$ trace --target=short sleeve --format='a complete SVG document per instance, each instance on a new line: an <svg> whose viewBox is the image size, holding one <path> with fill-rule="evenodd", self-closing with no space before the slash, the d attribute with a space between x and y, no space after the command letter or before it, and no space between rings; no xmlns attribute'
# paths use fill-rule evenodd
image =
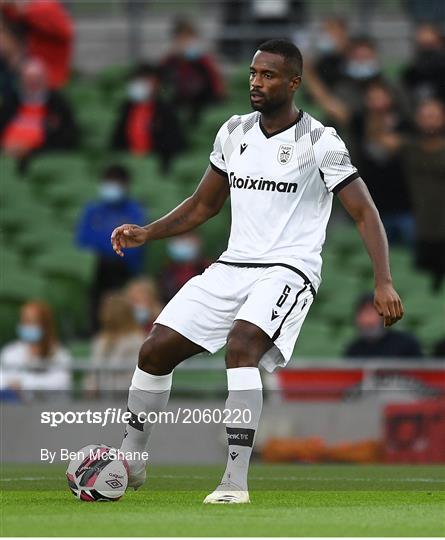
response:
<svg viewBox="0 0 445 540"><path fill-rule="evenodd" d="M212 152L210 154L210 164L213 170L224 176L227 176L227 169L224 157L222 146L223 146L222 137L223 130L227 124L223 124L223 126L219 130L215 138Z"/></svg>
<svg viewBox="0 0 445 540"><path fill-rule="evenodd" d="M323 131L322 135L314 145L315 159L322 179L328 191L337 194L340 190L351 182L360 177L356 167L352 165L349 153L343 141L338 135L335 129L327 126Z"/></svg>

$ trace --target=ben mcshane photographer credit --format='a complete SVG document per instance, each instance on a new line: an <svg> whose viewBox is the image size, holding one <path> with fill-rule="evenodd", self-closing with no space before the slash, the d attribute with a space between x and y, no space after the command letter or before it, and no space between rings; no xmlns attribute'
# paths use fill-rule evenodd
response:
<svg viewBox="0 0 445 540"><path fill-rule="evenodd" d="M0 297L0 486L2 493L0 532L2 536L177 537L432 537L445 535L445 58L445 2L437 0L346 1L296 0L137 0L97 2L74 0L0 0L0 227L2 234Z"/></svg>
<svg viewBox="0 0 445 540"><path fill-rule="evenodd" d="M52 451L46 448L42 448L40 453L41 461L52 463L59 461L78 461L82 462L87 460L92 463L102 459L105 459L111 461L116 460L120 461L140 459L147 460L149 456L148 452L124 452L120 450L112 448L109 449L105 455L98 446L77 451L73 451L66 448L61 448L57 451Z"/></svg>

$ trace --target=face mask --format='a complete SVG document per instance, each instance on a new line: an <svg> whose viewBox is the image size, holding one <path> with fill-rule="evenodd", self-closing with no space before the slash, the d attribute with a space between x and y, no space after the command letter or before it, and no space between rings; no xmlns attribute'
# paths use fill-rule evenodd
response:
<svg viewBox="0 0 445 540"><path fill-rule="evenodd" d="M327 35L322 37L317 41L317 47L320 52L325 53L329 53L335 51L336 47L336 45L334 41Z"/></svg>
<svg viewBox="0 0 445 540"><path fill-rule="evenodd" d="M43 337L43 333L42 329L39 325L33 324L20 324L17 328L17 333L20 340L29 343L36 343L40 341Z"/></svg>
<svg viewBox="0 0 445 540"><path fill-rule="evenodd" d="M191 44L184 49L184 57L189 60L195 60L201 57L202 55L202 50L200 44L197 42Z"/></svg>
<svg viewBox="0 0 445 540"><path fill-rule="evenodd" d="M101 198L106 202L111 203L115 203L121 201L125 196L126 192L122 185L114 181L108 180L104 180L101 184L99 188L99 193Z"/></svg>
<svg viewBox="0 0 445 540"><path fill-rule="evenodd" d="M192 261L197 257L199 249L195 243L187 241L181 240L183 241L173 241L168 244L168 252L170 256L174 261L179 262L188 262Z"/></svg>
<svg viewBox="0 0 445 540"><path fill-rule="evenodd" d="M150 320L151 314L150 310L147 308L140 306L135 306L133 309L133 313L136 320L139 324L145 324Z"/></svg>
<svg viewBox="0 0 445 540"><path fill-rule="evenodd" d="M362 80L368 79L378 74L380 70L377 62L372 60L364 62L350 61L346 67L346 73L351 77L355 79Z"/></svg>
<svg viewBox="0 0 445 540"><path fill-rule="evenodd" d="M152 89L151 85L146 82L138 80L135 80L128 85L127 94L131 101L139 103L146 101L151 97L152 93Z"/></svg>

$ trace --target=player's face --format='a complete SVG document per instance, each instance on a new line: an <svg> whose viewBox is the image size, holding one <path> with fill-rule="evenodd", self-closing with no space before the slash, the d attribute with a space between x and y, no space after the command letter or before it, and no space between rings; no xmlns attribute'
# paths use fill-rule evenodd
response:
<svg viewBox="0 0 445 540"><path fill-rule="evenodd" d="M285 59L280 55L259 51L254 55L250 70L250 98L252 109L265 113L271 113L281 108L290 103L293 99L293 95L300 83L301 78L296 75L291 73Z"/></svg>

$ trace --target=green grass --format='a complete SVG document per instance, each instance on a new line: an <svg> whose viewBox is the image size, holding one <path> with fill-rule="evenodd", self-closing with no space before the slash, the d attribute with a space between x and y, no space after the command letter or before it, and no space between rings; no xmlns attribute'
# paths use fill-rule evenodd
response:
<svg viewBox="0 0 445 540"><path fill-rule="evenodd" d="M47 465L2 465L2 495L0 532L4 536L443 536L445 532L445 469L434 466L283 466L256 465L252 467L250 486L252 504L239 506L226 505L204 506L202 500L218 481L221 469L213 466L151 466L147 485L137 492L131 491L117 503L84 503L75 499L68 490L63 477L64 467Z"/></svg>

